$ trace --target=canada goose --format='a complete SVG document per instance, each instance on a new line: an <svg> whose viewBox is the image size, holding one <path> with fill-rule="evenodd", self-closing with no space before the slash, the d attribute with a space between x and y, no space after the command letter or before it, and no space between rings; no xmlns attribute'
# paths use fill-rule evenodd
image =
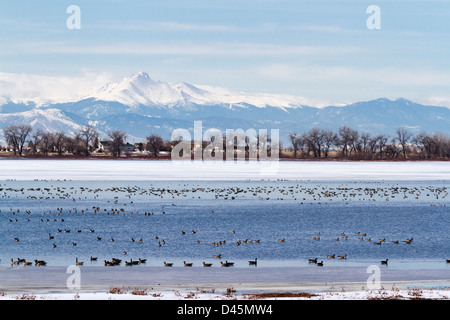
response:
<svg viewBox="0 0 450 320"><path fill-rule="evenodd" d="M57 246L57 245L53 243L52 246L54 248L58 247Z"/></svg>
<svg viewBox="0 0 450 320"><path fill-rule="evenodd" d="M326 256L330 259L334 259L335 258L335 254L331 255Z"/></svg>
<svg viewBox="0 0 450 320"><path fill-rule="evenodd" d="M317 263L317 258L313 259L308 259L308 262L311 263Z"/></svg>
<svg viewBox="0 0 450 320"><path fill-rule="evenodd" d="M185 261L183 261L184 265L184 267L192 267L193 263L188 263Z"/></svg>
<svg viewBox="0 0 450 320"><path fill-rule="evenodd" d="M212 265L212 263L207 263L203 262L202 266L205 267L211 267Z"/></svg>
<svg viewBox="0 0 450 320"><path fill-rule="evenodd" d="M141 264L145 264L147 260L148 259L143 259L139 258L139 263Z"/></svg>
<svg viewBox="0 0 450 320"><path fill-rule="evenodd" d="M388 259L384 260L382 260L381 263L383 265L387 265L388 263Z"/></svg>
<svg viewBox="0 0 450 320"><path fill-rule="evenodd" d="M13 260L13 258L11 258L11 265L18 265L19 263L19 261L17 260Z"/></svg>
<svg viewBox="0 0 450 320"><path fill-rule="evenodd" d="M127 262L129 261L125 261L125 266L132 266L133 265L132 260L131 261Z"/></svg>
<svg viewBox="0 0 450 320"><path fill-rule="evenodd" d="M407 244L411 244L411 243L413 240L413 238L409 238L411 239L407 239L406 241L402 241Z"/></svg>
<svg viewBox="0 0 450 320"><path fill-rule="evenodd" d="M277 241L281 242L285 242L285 238L282 238Z"/></svg>
<svg viewBox="0 0 450 320"><path fill-rule="evenodd" d="M376 245L381 245L381 242L372 242Z"/></svg>
<svg viewBox="0 0 450 320"><path fill-rule="evenodd" d="M143 243L143 239L139 239L138 241L139 243Z"/></svg>
<svg viewBox="0 0 450 320"><path fill-rule="evenodd" d="M76 242L72 242L73 247L74 246L77 246L77 243Z"/></svg>
<svg viewBox="0 0 450 320"><path fill-rule="evenodd" d="M76 266L84 265L83 264L83 262L77 260L79 259L76 257Z"/></svg>
<svg viewBox="0 0 450 320"><path fill-rule="evenodd" d="M338 256L338 259L344 259L345 260L347 256L347 254L343 255L345 256Z"/></svg>
<svg viewBox="0 0 450 320"><path fill-rule="evenodd" d="M212 257L219 259L220 259L222 255L220 254L216 255L215 255Z"/></svg>
<svg viewBox="0 0 450 320"><path fill-rule="evenodd" d="M42 260L34 260L35 264L35 266L46 266L47 262Z"/></svg>
<svg viewBox="0 0 450 320"><path fill-rule="evenodd" d="M232 263L228 263L226 260L226 262L222 262L221 260L221 267L230 267L234 265Z"/></svg>
<svg viewBox="0 0 450 320"><path fill-rule="evenodd" d="M317 262L317 266L318 266L322 267L323 265L323 261L319 262Z"/></svg>
<svg viewBox="0 0 450 320"><path fill-rule="evenodd" d="M54 235L53 237L49 232L49 237L50 241L52 239L54 239Z"/></svg>
<svg viewBox="0 0 450 320"><path fill-rule="evenodd" d="M398 244L400 242L398 241L392 241L393 244Z"/></svg>
<svg viewBox="0 0 450 320"><path fill-rule="evenodd" d="M103 239L101 237L97 237L97 241L99 241Z"/></svg>
<svg viewBox="0 0 450 320"><path fill-rule="evenodd" d="M253 260L248 261L249 263L249 265L255 265L256 267L257 263L257 258L256 258Z"/></svg>
<svg viewBox="0 0 450 320"><path fill-rule="evenodd" d="M135 242L134 238L131 238L131 242Z"/></svg>
<svg viewBox="0 0 450 320"><path fill-rule="evenodd" d="M104 265L107 266L114 266L115 265L112 261L108 261L104 260Z"/></svg>
<svg viewBox="0 0 450 320"><path fill-rule="evenodd" d="M19 238L14 238L12 239L16 242L19 242Z"/></svg>
<svg viewBox="0 0 450 320"><path fill-rule="evenodd" d="M92 257L91 255L90 260L91 261L97 261L97 257Z"/></svg>
<svg viewBox="0 0 450 320"><path fill-rule="evenodd" d="M446 259L446 263L450 263L450 259Z"/></svg>
<svg viewBox="0 0 450 320"><path fill-rule="evenodd" d="M25 262L23 263L25 267L26 266L31 266L32 264L32 262L23 261Z"/></svg>
<svg viewBox="0 0 450 320"><path fill-rule="evenodd" d="M173 263L170 263L164 262L164 266L167 267L172 267L173 265Z"/></svg>

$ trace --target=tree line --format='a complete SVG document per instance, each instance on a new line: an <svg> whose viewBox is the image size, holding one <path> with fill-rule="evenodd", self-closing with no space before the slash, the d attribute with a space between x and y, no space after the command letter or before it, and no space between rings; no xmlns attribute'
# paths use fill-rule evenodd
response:
<svg viewBox="0 0 450 320"><path fill-rule="evenodd" d="M441 133L429 134L425 132L415 135L407 129L401 127L396 130L393 136L382 134L373 135L366 132L362 133L347 126L341 126L337 132L318 128L314 128L303 134L298 134L294 132L289 134L290 147L293 152L293 158L338 158L367 160L396 159L429 159L450 158L450 136Z"/></svg>
<svg viewBox="0 0 450 320"><path fill-rule="evenodd" d="M105 141L108 147L105 149L100 149L100 143L98 131L90 125L82 127L71 136L63 132L49 132L39 129L33 130L31 126L26 124L21 124L17 125L11 125L2 130L7 146L3 150L11 150L14 155L21 156L25 154L30 155L38 155L47 156L51 153L55 153L61 156L64 154L70 154L76 156L90 156L93 152L100 153L106 153L114 157L119 157L130 152L125 150L127 134L123 132L115 130L108 133ZM146 138L145 142L132 146L133 150L135 147L141 151L147 151L152 155L156 157L160 151L164 151L170 149L169 141L164 141L159 135L152 134Z"/></svg>
<svg viewBox="0 0 450 320"><path fill-rule="evenodd" d="M309 159L344 159L367 160L398 159L450 159L450 136L441 133L429 134L425 132L415 135L406 128L398 128L393 136L382 134L373 135L366 132L362 133L347 126L343 126L337 131L315 128L301 134L294 132L288 135L290 144L288 148L283 148L280 143L280 158ZM114 157L119 157L132 154L126 148L127 134L121 131L115 130L109 132L103 143L107 144L107 148L100 149L99 133L95 128L89 125L80 128L71 136L63 132L47 132L41 129L33 130L29 124L14 124L3 129L3 134L8 148L16 155L21 156L25 154L48 156L50 153L59 155L68 154L76 156L90 156L93 152L109 154ZM143 141L132 146L132 150L146 151L150 155L157 157L160 151L170 151L179 141L164 140L161 136L152 133ZM203 149L207 146L208 142L203 142ZM250 149L246 146L244 150L248 153ZM224 140L224 146L230 143ZM249 139L242 139L247 144Z"/></svg>

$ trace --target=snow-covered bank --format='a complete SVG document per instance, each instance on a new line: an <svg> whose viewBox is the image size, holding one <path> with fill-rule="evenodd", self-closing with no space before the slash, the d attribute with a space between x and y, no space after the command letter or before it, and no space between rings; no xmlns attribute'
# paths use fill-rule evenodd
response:
<svg viewBox="0 0 450 320"><path fill-rule="evenodd" d="M365 161L355 162L325 161L321 162L311 161L271 161L263 162L249 161L245 162L187 161L109 160L6 160L0 160L0 180L34 180L56 180L60 179L77 180L120 180L124 181L161 180L246 180L277 179L300 180L360 180L390 181L415 180L450 180L450 162L429 161L423 162L371 162Z"/></svg>
<svg viewBox="0 0 450 320"><path fill-rule="evenodd" d="M450 289L405 289L401 290L395 289L365 290L353 291L306 293L308 292L274 292L241 294L232 292L216 292L209 290L182 290L160 291L151 291L135 289L129 291L125 290L117 292L105 292L105 291L81 293L59 293L37 294L0 294L0 300L182 300L186 301L201 300L414 300L418 299L445 300L450 300Z"/></svg>

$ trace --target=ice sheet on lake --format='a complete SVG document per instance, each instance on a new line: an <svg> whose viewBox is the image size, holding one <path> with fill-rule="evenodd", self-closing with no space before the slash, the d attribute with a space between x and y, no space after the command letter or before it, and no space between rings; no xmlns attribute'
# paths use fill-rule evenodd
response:
<svg viewBox="0 0 450 320"><path fill-rule="evenodd" d="M264 162L248 161L227 162L211 161L176 161L164 160L158 161L142 160L14 160L0 160L0 180L14 179L19 180L63 180L127 180L131 181L154 180L258 180L265 179L312 180L387 180L391 181L412 180L448 180L450 176L450 162L437 161L409 162L331 161L268 161Z"/></svg>

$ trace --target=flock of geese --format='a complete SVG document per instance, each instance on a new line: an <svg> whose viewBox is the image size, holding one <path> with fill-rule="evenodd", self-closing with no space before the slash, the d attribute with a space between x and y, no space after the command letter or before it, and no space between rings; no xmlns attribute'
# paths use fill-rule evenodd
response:
<svg viewBox="0 0 450 320"><path fill-rule="evenodd" d="M388 200L396 196L400 196L404 198L413 197L417 199L422 196L432 199L445 199L448 194L446 188L388 187L341 187L337 186L325 188L320 186L308 187L296 185L288 186L270 185L250 186L245 188L235 187L197 187L189 185L179 188L164 188L158 187L144 188L137 186L97 188L93 187L73 186L68 187L64 185L45 187L13 188L0 185L0 198L10 198L13 193L28 194L27 199L36 200L59 199L73 202L99 199L99 194L107 192L120 195L112 197L107 202L117 204L125 198L130 199L130 205L133 196L165 198L200 198L197 194L213 199L236 199L242 196L246 198L269 199L289 199L298 200L301 204L305 201L330 201L338 197L344 201L351 201L355 199L371 201ZM107 209L96 206L82 209L74 207L68 210L59 207L54 210L42 212L42 216L37 218L39 222L65 222L65 214L104 214L114 216L137 215L152 216L157 214L151 211L140 212L130 210L126 208L127 203L122 203L123 207ZM21 221L29 222L36 218L37 213L31 214L30 210L10 209L8 213L12 215L8 220L11 224ZM122 265L129 266L144 264L148 261L142 258L126 261L116 258L104 261L105 267ZM355 232L358 240L372 243L379 246L386 242L386 238L373 239L365 233ZM248 243L260 243L261 239L241 239L234 242L236 246ZM33 265L33 262L18 258L17 260L11 259L11 265ZM82 229L58 228L55 233L81 233ZM350 235L343 233L331 240L341 242L349 240ZM343 255L329 254L326 259L334 259L347 260L347 254ZM413 237L402 241L396 239L389 241L393 244L405 243L410 245L413 241ZM54 233L47 233L53 249L57 246ZM319 261L318 258L314 258L307 261L318 266L323 266L323 260ZM235 263L227 261L220 261L220 267L232 267ZM218 247L226 244L227 240L213 241L212 246ZM48 263L42 260L34 259L34 266L44 266ZM166 244L166 240L155 237L157 241L156 246L160 247ZM324 239L319 231L311 240L319 241ZM131 237L130 242L143 243L145 239ZM248 265L257 266L258 262L257 258L248 261ZM181 234L197 234L197 230L186 231L182 229ZM183 267L192 267L194 263L183 261ZM83 265L84 261L79 261L78 256L75 260L75 265ZM175 264L168 262L163 262L163 266L171 267ZM203 262L202 267L212 267L212 263ZM101 234L94 238L98 241L104 240ZM97 261L97 257L90 256L90 262ZM78 242L74 240L70 245L78 247ZM13 237L13 242L20 242L19 237ZM111 236L108 241L115 242L115 237ZM287 240L281 237L278 242L282 243ZM388 259L381 261L381 263L387 265ZM213 257L220 260L222 255L217 255ZM94 233L95 229L89 229L89 233ZM128 255L125 249L122 254ZM165 211L159 213L164 215Z"/></svg>

